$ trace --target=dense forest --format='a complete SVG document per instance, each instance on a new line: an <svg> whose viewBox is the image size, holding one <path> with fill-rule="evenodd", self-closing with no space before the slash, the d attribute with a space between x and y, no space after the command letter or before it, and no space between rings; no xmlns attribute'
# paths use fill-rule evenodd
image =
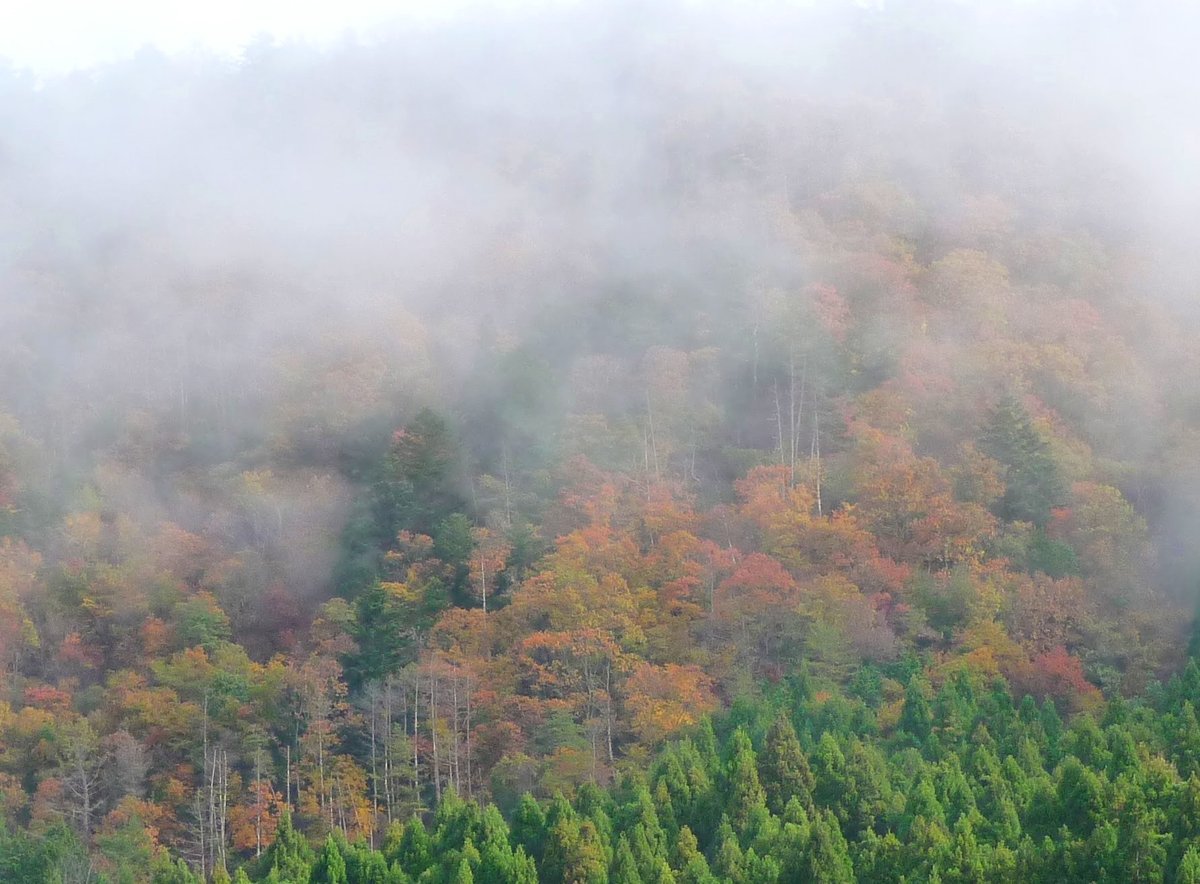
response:
<svg viewBox="0 0 1200 884"><path fill-rule="evenodd" d="M968 6L936 2L893 8L586 7L487 16L319 49L260 40L236 61L155 53L48 81L0 69L0 881L54 884L273 884L1086 881L1200 881L1200 634L1193 628L1200 577L1200 425L1195 172L1182 167L1199 126L1177 103L1181 78L1148 81L1145 52L1172 74L1191 55L1196 18L1090 4Z"/></svg>

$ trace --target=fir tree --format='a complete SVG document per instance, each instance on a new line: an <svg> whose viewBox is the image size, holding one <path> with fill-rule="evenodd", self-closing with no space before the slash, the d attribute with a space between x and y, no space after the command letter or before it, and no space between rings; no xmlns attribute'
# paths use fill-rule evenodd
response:
<svg viewBox="0 0 1200 884"><path fill-rule="evenodd" d="M790 800L795 799L807 810L813 807L814 776L789 719L781 714L776 719L768 733L759 761L759 769L768 807L773 813L782 814Z"/></svg>

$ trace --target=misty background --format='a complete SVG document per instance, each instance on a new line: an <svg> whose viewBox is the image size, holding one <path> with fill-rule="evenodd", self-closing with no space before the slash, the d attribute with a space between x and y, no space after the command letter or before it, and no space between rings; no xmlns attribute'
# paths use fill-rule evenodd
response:
<svg viewBox="0 0 1200 884"><path fill-rule="evenodd" d="M274 582L303 600L333 593L338 540L363 481L362 466L425 404L452 416L476 475L505 476L530 493L549 482L550 465L580 451L608 466L637 467L645 455L640 424L652 395L687 404L677 447L665 464L714 497L747 463L736 452L774 446L766 367L796 333L831 338L810 321L797 333L790 304L817 310L822 284L841 291L857 331L831 355L826 410L904 373L895 355L932 333L946 373L985 396L1007 386L1037 391L1148 521L1161 556L1151 581L1189 603L1195 588L1200 481L1195 222L1200 196L1195 8L1124 3L923 4L598 4L475 13L449 21L394 25L318 47L260 37L235 59L196 50L170 56L149 47L122 61L59 76L0 70L0 484L6 532L33 536L53 526L65 555L73 539L64 515L89 510L133 533L166 522L239 551L249 599ZM914 314L904 275L922 280L924 294L1004 288L1009 305L1000 320L1014 337L1078 336L1076 388L979 368L980 315L968 307ZM1071 304L1099 303L1112 322L1092 335ZM863 266L858 257L882 252L907 272ZM960 251L1001 261L1005 273L978 259L931 268ZM914 430L920 450L939 457L939 439Z"/></svg>

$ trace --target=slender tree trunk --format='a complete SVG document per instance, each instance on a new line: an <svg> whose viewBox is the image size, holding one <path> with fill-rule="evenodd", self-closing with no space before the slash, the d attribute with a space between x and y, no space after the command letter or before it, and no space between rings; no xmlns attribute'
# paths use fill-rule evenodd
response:
<svg viewBox="0 0 1200 884"><path fill-rule="evenodd" d="M226 750L221 749L218 814L218 851L220 868L226 871L227 861L228 808L229 794L229 769L228 754Z"/></svg>
<svg viewBox="0 0 1200 884"><path fill-rule="evenodd" d="M202 740L203 758L202 778L200 794L202 798L200 824L200 834L203 878L206 870L211 873L212 869L211 856L212 824L212 800L208 730L208 707L209 697L206 690L203 699Z"/></svg>
<svg viewBox="0 0 1200 884"><path fill-rule="evenodd" d="M608 758L610 767L615 763L613 745L612 722L611 667L611 663L606 664L606 734Z"/></svg>
<svg viewBox="0 0 1200 884"><path fill-rule="evenodd" d="M420 793L419 757L418 748L419 702L419 674L414 682L413 725L413 783L414 793L419 799Z"/></svg>
<svg viewBox="0 0 1200 884"><path fill-rule="evenodd" d="M433 757L433 772L435 799L440 804L442 796L442 783L440 765L439 748L437 738L436 675L432 664L430 670L430 698L429 709L430 713L429 726L431 737L431 746Z"/></svg>
<svg viewBox="0 0 1200 884"><path fill-rule="evenodd" d="M392 765L391 761L394 723L392 713L393 688L394 684L390 675L385 682L384 691L384 714L385 734L383 750L383 777L385 813L389 827L393 820L393 798Z"/></svg>
<svg viewBox="0 0 1200 884"><path fill-rule="evenodd" d="M759 347L758 334L759 328L757 320L752 327L752 350L753 354L752 365L752 395L756 396L758 385Z"/></svg>
<svg viewBox="0 0 1200 884"><path fill-rule="evenodd" d="M370 754L371 776L372 812L372 823L370 841L372 849L374 848L374 830L379 809L379 783L377 761L377 742L376 738L378 705L377 691L373 690L371 696L370 725Z"/></svg>
<svg viewBox="0 0 1200 884"><path fill-rule="evenodd" d="M818 516L823 515L823 510L821 494L821 474L819 428L819 412L814 410L812 442L810 452L810 462L812 466L816 506Z"/></svg>
<svg viewBox="0 0 1200 884"><path fill-rule="evenodd" d="M465 737L467 775L467 795L470 799L473 794L473 779L471 745L471 688L470 673L466 677L466 704Z"/></svg>
<svg viewBox="0 0 1200 884"><path fill-rule="evenodd" d="M451 680L451 730L452 742L451 769L451 783L452 789L456 795L461 794L461 782L459 772L459 763L460 755L458 687L460 681L456 671Z"/></svg>
<svg viewBox="0 0 1200 884"><path fill-rule="evenodd" d="M784 436L782 428L782 410L780 401L777 381L773 383L775 410L775 415L777 427L777 445L780 467L786 466L786 461L784 443Z"/></svg>
<svg viewBox="0 0 1200 884"><path fill-rule="evenodd" d="M261 856L263 836L262 826L263 798L261 775L261 748L256 747L255 754L255 809L256 857Z"/></svg>
<svg viewBox="0 0 1200 884"><path fill-rule="evenodd" d="M800 430L803 418L807 389L808 358L806 353L803 362L799 391L799 399L797 403L795 355L793 350L789 365L789 408L790 438L790 482L794 488L796 481L796 467L799 455L800 437Z"/></svg>
<svg viewBox="0 0 1200 884"><path fill-rule="evenodd" d="M654 475L656 483L661 481L660 467L657 447L651 398L648 387L645 394L646 399L649 435L654 468Z"/></svg>
<svg viewBox="0 0 1200 884"><path fill-rule="evenodd" d="M512 524L511 489L510 477L507 452L507 445L502 448L502 464L505 495L504 499L505 507L505 527L510 529Z"/></svg>

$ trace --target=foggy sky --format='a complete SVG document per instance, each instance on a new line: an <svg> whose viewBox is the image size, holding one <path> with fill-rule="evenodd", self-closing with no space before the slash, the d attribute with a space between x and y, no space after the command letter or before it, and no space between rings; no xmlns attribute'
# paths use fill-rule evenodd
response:
<svg viewBox="0 0 1200 884"><path fill-rule="evenodd" d="M813 282L815 270L777 221L849 182L893 182L911 198L911 209L889 208L877 231L921 242L955 233L964 191L998 194L1014 210L1017 229L1085 231L1099 243L1138 255L1138 271L1103 284L1176 317L1195 314L1200 131L1194 55L1200 11L1185 4L924 2L912 4L578 4L475 11L440 23L397 24L313 48L295 40L253 42L238 58L194 49L174 56L147 48L122 61L39 80L14 68L0 72L0 411L12 414L63 485L84 480L96 461L153 450L162 484L143 496L171 509L201 494L180 479L170 438L211 439L187 456L240 469L287 462L280 439L334 436L376 412L396 416L456 394L486 330L516 337L555 306L627 286L660 293L669 311L708 311L708 325L719 329L755 278L786 287ZM1181 500L1164 505L1184 537L1191 529L1200 470L1183 465ZM1195 363L1184 354L1158 352L1144 340L1133 344L1164 378ZM1126 449L1150 456L1162 431L1129 419ZM626 345L602 339L588 344L600 354ZM131 423L155 441L129 439Z"/></svg>

